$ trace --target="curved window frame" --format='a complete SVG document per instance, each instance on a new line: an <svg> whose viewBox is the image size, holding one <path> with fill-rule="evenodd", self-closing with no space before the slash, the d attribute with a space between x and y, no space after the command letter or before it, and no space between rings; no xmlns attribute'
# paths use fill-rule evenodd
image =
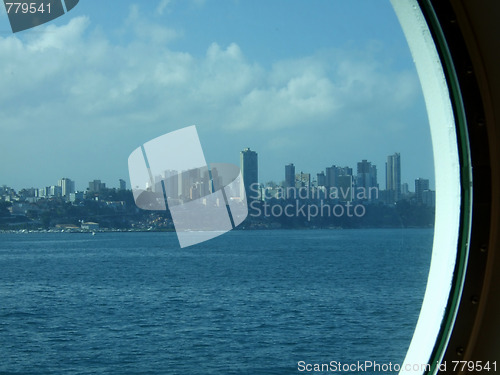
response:
<svg viewBox="0 0 500 375"><path fill-rule="evenodd" d="M467 201L468 192L460 189L464 184L463 178L469 178L470 170L460 173L460 162L467 159L467 148L460 161L458 147L456 141L460 134L456 129L456 124L460 124L459 108L453 108L451 95L453 86L445 77L445 72L437 51L438 45L432 36L420 7L415 0L401 2L396 0L392 0L392 4L405 34L416 66L425 100L430 127L434 154L436 189L436 207L433 249L427 286L420 314L414 334L400 374L422 374L422 365L435 363L441 360L436 353L433 357L434 342L441 341L438 337L446 334L442 329L442 321L447 325L453 325L453 314L446 313L454 309L454 302L460 297L463 272L456 272L456 266L461 267L466 260L467 251L457 254L456 248L459 241L459 226L468 215L461 215L471 203ZM454 103L462 103L458 91Z"/></svg>
<svg viewBox="0 0 500 375"><path fill-rule="evenodd" d="M403 28L413 54L422 84L430 121L436 169L436 219L434 244L429 279L420 317L406 358L400 374L464 373L458 368L444 368L439 365L451 364L455 361L472 361L471 354L474 350L477 325L482 328L478 305L480 301L483 307L493 304L484 292L488 286L487 263L493 263L492 256L487 257L489 248L492 195L492 172L490 161L489 140L485 124L484 103L466 43L453 6L450 1L428 0L409 0L405 2L391 0ZM442 137L442 132L451 128L453 122L435 123L432 110L449 112L450 106L453 112L455 136ZM440 173L443 167L456 172L453 157L459 160L459 180L457 185L456 174L446 174L447 182ZM452 184L460 189L460 195L454 207L448 206L450 198L444 194L455 191ZM453 235L444 248L440 238L443 234ZM440 89L431 90L432 80L442 80ZM444 99L443 90L448 96L447 102L433 102L430 98ZM454 255L453 272L445 260ZM453 163L445 165L441 162L442 158L450 160L450 151ZM444 291L448 291L445 299L436 297ZM454 224L457 232L442 233L443 229L453 230ZM430 365L424 368L412 365L425 363ZM441 273L441 283L437 282L437 273ZM452 211L443 211L446 206ZM440 191L444 187L452 190ZM428 65L434 65L434 72Z"/></svg>

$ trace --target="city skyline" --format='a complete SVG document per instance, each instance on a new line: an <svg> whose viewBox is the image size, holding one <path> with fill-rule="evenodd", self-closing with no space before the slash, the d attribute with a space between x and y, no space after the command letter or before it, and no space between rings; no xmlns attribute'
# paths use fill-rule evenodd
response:
<svg viewBox="0 0 500 375"><path fill-rule="evenodd" d="M259 180L259 171L258 153L247 146L240 153L240 167L244 183L243 188L248 192L253 183L257 182L264 187L270 184L276 184L284 188L297 186L297 181L302 187L323 186L351 186L362 187L366 189L376 186L380 190L393 191L390 200L397 201L404 194L403 190L417 194L417 199L421 201L421 190L433 190L428 176L421 176L410 182L401 182L400 178L401 172L401 154L398 152L392 155L388 155L385 167L385 189L381 188L376 165L365 159L358 162L356 170L348 166L342 167L334 164L312 172L297 169L294 163L285 165L282 178L265 181ZM17 192L24 190L38 190L35 197L46 197L51 196L68 198L70 193L83 192L97 192L106 188L126 190L131 181L119 178L117 186L106 186L106 182L99 179L95 179L88 182L83 190L77 188L76 181L67 177L61 177L56 185L23 187L19 189L14 188L10 185L1 183L0 188L12 188ZM171 190L172 186L166 186L166 190ZM410 190L409 186L415 187L414 191ZM346 176L350 176L349 180L345 180ZM162 178L172 177L166 175Z"/></svg>
<svg viewBox="0 0 500 375"><path fill-rule="evenodd" d="M251 144L263 159L272 161L258 170L262 181L282 179L282 166L296 160L297 168L310 171L332 164L356 166L360 158L369 160L382 170L387 150L404 150L406 168L401 177L408 182L426 175L434 186L432 150L426 109L410 51L390 3L322 1L313 4L295 0L266 2L265 11L251 2L155 1L137 4L133 1L123 0L119 6L83 1L66 15L30 31L0 36L0 55L5 71L0 77L2 137L0 141L0 181L17 189L34 185L49 186L63 176L72 176L81 190L84 182L96 179L107 180L114 186L120 178L128 180L127 159L131 151L151 139L186 126L196 124L206 159L214 162L238 164L240 150ZM7 17L2 17L4 29L10 30Z"/></svg>

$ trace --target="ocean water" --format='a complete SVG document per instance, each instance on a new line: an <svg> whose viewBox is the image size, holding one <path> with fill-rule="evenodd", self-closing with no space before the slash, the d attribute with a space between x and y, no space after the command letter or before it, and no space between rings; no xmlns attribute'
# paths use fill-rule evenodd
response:
<svg viewBox="0 0 500 375"><path fill-rule="evenodd" d="M432 247L433 229L366 229L360 230L297 230L233 231L208 242L180 250L175 233L99 233L95 236L88 234L52 233L0 234L0 374L300 374L298 363L320 364L335 361L348 364L363 361L402 363L416 324L425 288Z"/></svg>

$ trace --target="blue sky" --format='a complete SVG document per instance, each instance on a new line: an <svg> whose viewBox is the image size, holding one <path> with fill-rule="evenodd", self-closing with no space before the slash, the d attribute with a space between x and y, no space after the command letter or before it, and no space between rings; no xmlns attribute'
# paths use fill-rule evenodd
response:
<svg viewBox="0 0 500 375"><path fill-rule="evenodd" d="M113 1L85 0L67 14L45 25L12 35L3 7L0 17L0 183L16 188L50 186L64 176L75 180L77 189L85 189L89 180L100 179L110 186L117 186L119 177L128 180L127 158L134 149L151 139L182 127L196 124L207 161L239 163L239 151L248 146L259 153L260 182L284 180L284 164L294 163L297 170L315 174L334 164L356 168L356 162L367 159L377 165L380 187L385 188L384 165L387 155L401 152L402 182L408 182L412 191L415 177L429 178L433 187L433 159L426 112L418 80L408 47L389 1L379 0L243 1L187 0Z"/></svg>

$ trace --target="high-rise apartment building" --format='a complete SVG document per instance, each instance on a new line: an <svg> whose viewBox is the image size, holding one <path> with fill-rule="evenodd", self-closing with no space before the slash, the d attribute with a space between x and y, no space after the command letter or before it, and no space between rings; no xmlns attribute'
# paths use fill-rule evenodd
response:
<svg viewBox="0 0 500 375"><path fill-rule="evenodd" d="M179 175L178 180L178 194L182 200L187 201L201 197L201 192L203 191L202 182L202 170L199 168L184 171ZM166 190L167 197L171 194L176 192L169 189ZM175 177L173 181L173 185L175 185ZM168 180L166 185L170 185ZM165 177L167 172L165 171ZM199 196L196 195L199 193Z"/></svg>
<svg viewBox="0 0 500 375"><path fill-rule="evenodd" d="M325 186L328 188L336 187L338 182L339 172L338 168L334 165L331 166L326 168L325 181Z"/></svg>
<svg viewBox="0 0 500 375"><path fill-rule="evenodd" d="M174 199L178 199L180 194L179 193L179 184L180 182L179 175L178 171L174 170L166 170L163 172L163 176L165 191L167 198Z"/></svg>
<svg viewBox="0 0 500 375"><path fill-rule="evenodd" d="M63 187L54 185L49 187L49 197L54 198L58 198L62 197L62 188Z"/></svg>
<svg viewBox="0 0 500 375"><path fill-rule="evenodd" d="M243 196L243 188L246 193L247 202L250 204L252 200L258 199L258 154L254 151L250 150L250 148L246 148L240 152L240 166L241 172L243 179L243 183L241 187L241 196Z"/></svg>
<svg viewBox="0 0 500 375"><path fill-rule="evenodd" d="M352 201L354 196L353 191L353 176L351 175L342 175L338 177L337 189L338 187L339 191L339 200L342 201L348 202Z"/></svg>
<svg viewBox="0 0 500 375"><path fill-rule="evenodd" d="M402 198L404 197L408 197L410 193L409 191L409 187L408 183L402 183L401 188L401 194Z"/></svg>
<svg viewBox="0 0 500 375"><path fill-rule="evenodd" d="M322 187L326 186L326 176L324 172L323 171L319 173L317 173L317 185L318 187Z"/></svg>
<svg viewBox="0 0 500 375"><path fill-rule="evenodd" d="M353 176L353 169L347 166L345 167L337 167L338 171L338 175L341 176Z"/></svg>
<svg viewBox="0 0 500 375"><path fill-rule="evenodd" d="M429 180L427 179L419 178L415 180L415 193L416 201L419 203L423 203L423 199L424 191L428 191L429 189Z"/></svg>
<svg viewBox="0 0 500 375"><path fill-rule="evenodd" d="M63 178L58 181L58 187L60 187L62 196L68 198L69 200L70 194L75 192L75 182L68 178Z"/></svg>
<svg viewBox="0 0 500 375"><path fill-rule="evenodd" d="M386 168L386 189L389 195L389 203L394 203L400 200L401 196L401 170L400 153L395 153L394 155L390 155L387 157Z"/></svg>
<svg viewBox="0 0 500 375"><path fill-rule="evenodd" d="M95 192L97 193L106 188L106 187L105 183L102 183L101 180L94 180L89 182L89 186L88 188L89 192Z"/></svg>
<svg viewBox="0 0 500 375"><path fill-rule="evenodd" d="M364 188L367 192L370 188L374 188L378 187L377 178L377 173L376 166L366 160L361 160L363 161L357 163L357 169L356 184L357 188Z"/></svg>
<svg viewBox="0 0 500 375"><path fill-rule="evenodd" d="M295 167L293 163L292 163L285 166L285 188L291 188L295 187Z"/></svg>

